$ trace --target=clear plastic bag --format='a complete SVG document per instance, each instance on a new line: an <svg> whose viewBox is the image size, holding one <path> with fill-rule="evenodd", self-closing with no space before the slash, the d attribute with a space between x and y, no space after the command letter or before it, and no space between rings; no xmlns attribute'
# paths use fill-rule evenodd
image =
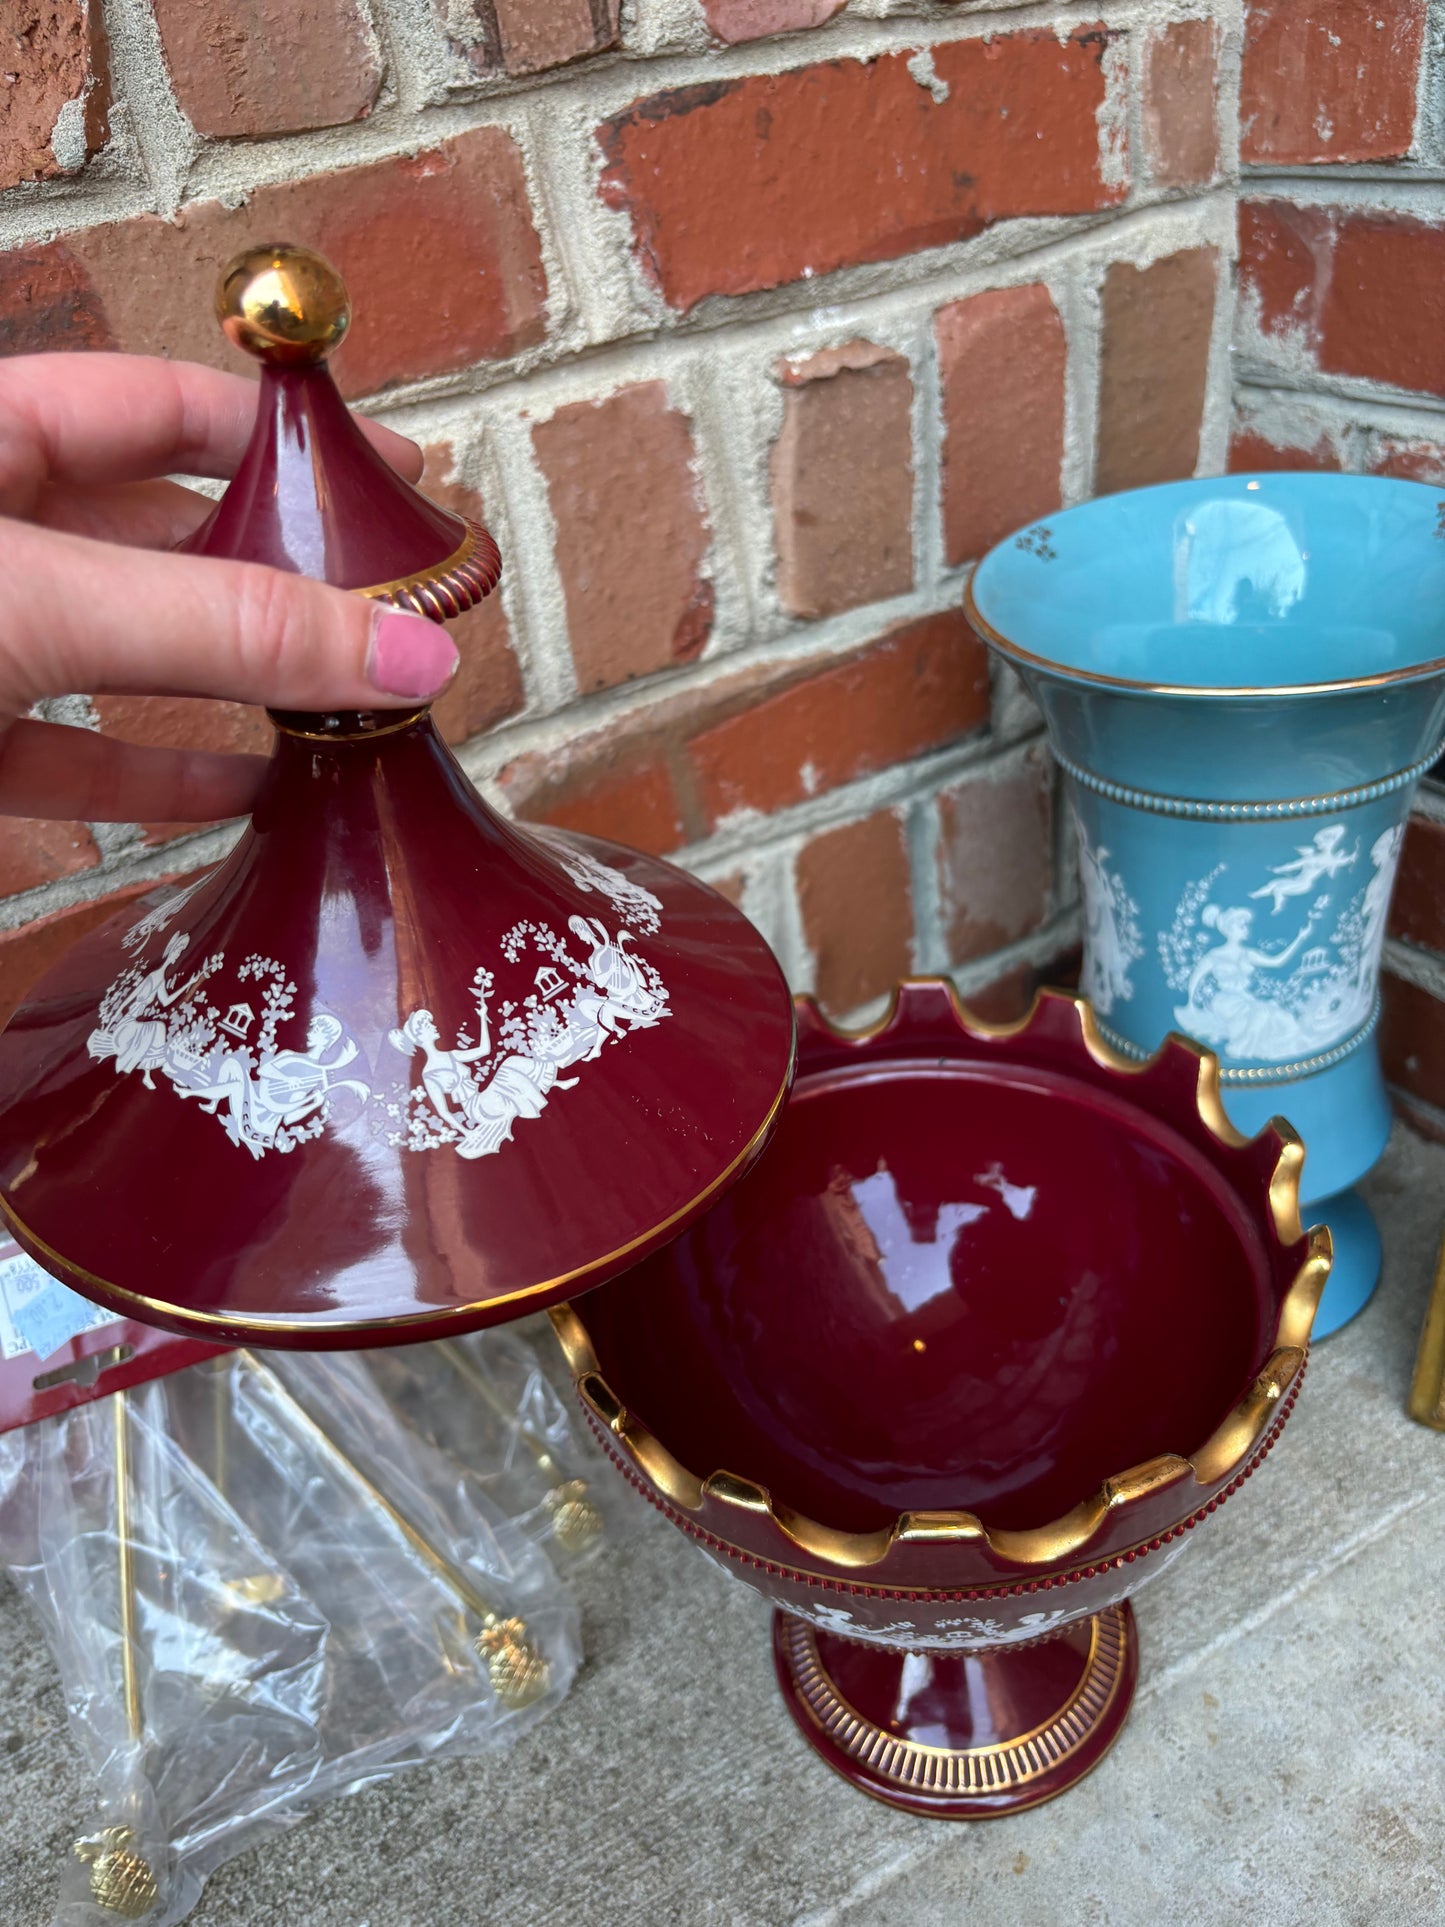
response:
<svg viewBox="0 0 1445 1927"><path fill-rule="evenodd" d="M590 1444L542 1369L535 1346L516 1328L496 1328L453 1341L369 1353L368 1365L389 1403L414 1431L463 1468L485 1497L546 1551L564 1573L589 1561L601 1551L623 1489L608 1465Z"/></svg>
<svg viewBox="0 0 1445 1927"><path fill-rule="evenodd" d="M314 1716L326 1697L328 1624L286 1571L223 1503L169 1434L163 1384L102 1400L0 1439L0 1549L18 1585L39 1614L64 1682L72 1733L99 1791L99 1811L81 1832L64 1875L55 1920L69 1924L141 1916L163 1927L190 1912L212 1867L250 1843L258 1828L310 1785L323 1758Z"/></svg>
<svg viewBox="0 0 1445 1927"><path fill-rule="evenodd" d="M122 1916L169 1927L190 1912L210 1871L268 1828L292 1823L316 1803L428 1758L501 1748L541 1719L565 1695L579 1659L575 1610L542 1551L454 1464L397 1419L359 1356L242 1355L231 1355L0 1437L0 1555L40 1615L64 1681L73 1733L99 1788L98 1808L64 1874L55 1922L84 1927Z"/></svg>

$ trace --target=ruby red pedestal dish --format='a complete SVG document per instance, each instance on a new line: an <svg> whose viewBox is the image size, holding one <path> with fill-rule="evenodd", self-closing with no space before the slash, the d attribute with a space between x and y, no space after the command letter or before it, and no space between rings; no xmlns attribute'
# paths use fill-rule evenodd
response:
<svg viewBox="0 0 1445 1927"><path fill-rule="evenodd" d="M1126 1714L1138 1659L1129 1596L1164 1567L1270 1449L1295 1399L1330 1253L1327 1232L1302 1233L1296 1202L1302 1150L1284 1125L1244 1141L1225 1120L1213 1060L1177 1038L1141 1067L1102 1044L1086 1004L1047 992L1021 1025L992 1027L968 1017L944 983L904 984L886 1021L863 1036L837 1032L801 1003L799 1075L773 1143L751 1174L666 1251L552 1315L593 1425L617 1464L677 1525L776 1604L775 1651L784 1698L811 1744L866 1792L918 1811L965 1818L1018 1809L1059 1793L1101 1758Z"/></svg>

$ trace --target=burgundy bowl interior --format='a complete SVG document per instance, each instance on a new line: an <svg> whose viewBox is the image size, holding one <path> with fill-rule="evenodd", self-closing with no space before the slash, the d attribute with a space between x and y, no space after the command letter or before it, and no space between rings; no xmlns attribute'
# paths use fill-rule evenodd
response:
<svg viewBox="0 0 1445 1927"><path fill-rule="evenodd" d="M1049 1071L933 1060L862 1065L800 1079L773 1143L754 1172L676 1244L577 1303L605 1379L631 1412L695 1475L725 1469L766 1486L776 1501L837 1529L870 1531L905 1509L969 1508L992 1528L1044 1525L1093 1493L1105 1478L1162 1452L1192 1453L1226 1416L1269 1354L1276 1316L1262 1192L1239 1196L1221 1169L1160 1121L1120 1098Z"/></svg>

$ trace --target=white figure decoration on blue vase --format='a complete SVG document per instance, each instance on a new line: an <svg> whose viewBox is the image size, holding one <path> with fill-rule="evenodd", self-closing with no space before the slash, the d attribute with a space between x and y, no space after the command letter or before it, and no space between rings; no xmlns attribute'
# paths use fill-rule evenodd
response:
<svg viewBox="0 0 1445 1927"><path fill-rule="evenodd" d="M1358 863L1360 844L1346 849L1344 824L1326 825L1285 864L1270 866L1268 882L1246 893L1251 902L1267 898L1272 906L1264 935L1256 934L1256 914L1247 904L1218 901L1227 866L1220 866L1187 888L1159 945L1167 982L1186 999L1173 1010L1180 1029L1237 1062L1267 1065L1293 1063L1322 1054L1360 1029L1371 1016L1389 897L1403 833L1397 826L1378 835L1371 848L1372 875L1338 914L1326 940L1312 943L1334 905L1331 891L1316 894L1302 921L1282 940L1268 934L1274 920L1323 880L1347 873Z"/></svg>
<svg viewBox="0 0 1445 1927"><path fill-rule="evenodd" d="M1102 845L1095 849L1079 822L1080 867L1086 941L1082 990L1099 1015L1107 1017L1119 1002L1133 999L1130 966L1145 953L1138 918L1139 906L1126 889L1122 878L1109 867L1110 850Z"/></svg>
<svg viewBox="0 0 1445 1927"><path fill-rule="evenodd" d="M1268 898L1275 913L1279 913L1287 899L1307 895L1321 877L1331 878L1353 865L1358 855L1358 843L1348 853L1341 848L1345 834L1345 825L1333 824L1321 829L1309 845L1297 846L1297 857L1281 865L1272 867L1270 881L1249 893L1252 900Z"/></svg>

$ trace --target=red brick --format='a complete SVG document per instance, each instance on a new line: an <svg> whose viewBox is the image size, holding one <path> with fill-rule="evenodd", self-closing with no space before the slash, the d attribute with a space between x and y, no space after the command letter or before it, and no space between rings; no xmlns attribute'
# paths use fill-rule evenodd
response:
<svg viewBox="0 0 1445 1927"><path fill-rule="evenodd" d="M1313 338L1318 285L1328 266L1332 222L1328 210L1297 206L1281 200L1241 201L1238 222L1241 288L1257 302L1259 324L1266 335L1280 336L1303 329L1307 338Z"/></svg>
<svg viewBox="0 0 1445 1927"><path fill-rule="evenodd" d="M687 841L666 747L646 725L639 734L624 726L606 729L556 752L529 754L504 768L499 779L513 811L521 819L606 837L655 854L668 854Z"/></svg>
<svg viewBox="0 0 1445 1927"><path fill-rule="evenodd" d="M1035 746L1017 763L1003 772L981 771L963 778L939 794L940 834L937 861L949 954L955 965L1018 940L1041 925L1049 913L1053 880L1053 768L1043 746Z"/></svg>
<svg viewBox="0 0 1445 1927"><path fill-rule="evenodd" d="M0 252L0 356L43 352L55 349L107 349L116 346L101 304L82 266L62 243Z"/></svg>
<svg viewBox="0 0 1445 1927"><path fill-rule="evenodd" d="M1217 67L1217 30L1212 20L1200 19L1176 22L1151 35L1146 46L1144 77L1144 126L1152 179L1160 186L1181 187L1205 185L1216 177L1219 167Z"/></svg>
<svg viewBox="0 0 1445 1927"><path fill-rule="evenodd" d="M708 26L715 39L726 44L733 44L788 32L810 29L822 25L841 11L847 0L700 0Z"/></svg>
<svg viewBox="0 0 1445 1927"><path fill-rule="evenodd" d="M107 141L110 94L107 53L100 0L10 0L0 20L0 188L74 173Z"/></svg>
<svg viewBox="0 0 1445 1927"><path fill-rule="evenodd" d="M1390 934L1413 944L1445 954L1445 826L1417 816L1410 821L1403 846L1389 921Z"/></svg>
<svg viewBox="0 0 1445 1927"><path fill-rule="evenodd" d="M984 724L988 714L987 656L959 612L952 611L895 630L859 654L820 670L693 736L687 745L704 823L709 830L735 811L771 812L935 748Z"/></svg>
<svg viewBox="0 0 1445 1927"><path fill-rule="evenodd" d="M821 617L907 591L913 586L912 513L913 481L911 422L913 388L907 360L900 354L860 341L782 366L786 386L783 427L772 454L771 471L780 600L792 615Z"/></svg>
<svg viewBox="0 0 1445 1927"><path fill-rule="evenodd" d="M309 0L301 7L288 0L150 0L178 104L198 133L210 137L239 137L281 134L344 124L369 115L382 78L378 50L357 0Z"/></svg>
<svg viewBox="0 0 1445 1927"><path fill-rule="evenodd" d="M1267 334L1295 333L1326 373L1358 377L1409 390L1445 396L1445 227L1410 216L1296 205L1274 200L1246 205L1241 211L1241 273L1244 286L1257 297L1260 323Z"/></svg>
<svg viewBox="0 0 1445 1927"><path fill-rule="evenodd" d="M822 832L806 842L797 859L797 888L805 940L815 960L815 992L824 1009L842 1014L890 990L912 967L913 918L905 828L897 812L884 810L862 820Z"/></svg>
<svg viewBox="0 0 1445 1927"><path fill-rule="evenodd" d="M269 753L273 738L272 727L263 709L239 703L202 698L101 695L92 699L105 734L150 747L171 747L235 753Z"/></svg>
<svg viewBox="0 0 1445 1927"><path fill-rule="evenodd" d="M533 430L533 441L547 484L556 531L555 551L566 600L570 644L581 691L590 692L693 659L703 649L712 625L713 588L701 570L710 536L694 468L695 452L689 419L669 405L665 384L650 382L625 388L604 400L566 405Z"/></svg>
<svg viewBox="0 0 1445 1927"><path fill-rule="evenodd" d="M209 699L148 696L99 696L92 699L105 734L148 747L197 749L221 753L269 754L274 739L271 725L263 709L237 703ZM152 823L144 825L146 842L156 845L196 831L196 823Z"/></svg>
<svg viewBox="0 0 1445 1927"><path fill-rule="evenodd" d="M620 0L473 0L461 7L453 0L434 0L437 16L452 45L479 73L529 74L553 68L616 46L619 32Z"/></svg>
<svg viewBox="0 0 1445 1927"><path fill-rule="evenodd" d="M99 860L99 851L89 831L79 824L0 816L0 896L7 896L38 887L59 877L92 868Z"/></svg>
<svg viewBox="0 0 1445 1927"><path fill-rule="evenodd" d="M939 310L936 321L944 413L943 484L946 555L952 565L975 558L1010 531L1059 507L1063 446L1067 348L1062 323L1046 286L1036 284L975 295Z"/></svg>
<svg viewBox="0 0 1445 1927"><path fill-rule="evenodd" d="M618 37L620 0L493 0L504 65L509 73L529 73L545 70L615 45Z"/></svg>
<svg viewBox="0 0 1445 1927"><path fill-rule="evenodd" d="M1334 241L1332 269L1319 301L1319 363L1324 371L1362 377L1416 391L1445 396L1445 228L1405 216L1353 215L1340 218Z"/></svg>
<svg viewBox="0 0 1445 1927"><path fill-rule="evenodd" d="M518 149L506 130L484 126L418 154L257 188L239 209L211 201L190 204L175 225L150 215L90 228L30 253L17 324L25 335L44 334L49 347L98 345L97 333L122 349L254 369L254 365L227 345L211 314L216 273L237 249L279 234L300 233L332 259L347 279L357 318L335 364L338 382L352 396L509 355L541 338L545 330L545 279ZM0 305L0 329L15 308Z"/></svg>
<svg viewBox="0 0 1445 1927"><path fill-rule="evenodd" d="M157 887L160 882L177 880L170 878L143 880L110 894L40 918L12 930L0 932L0 1024L7 1022L36 980L47 972L76 941L138 896Z"/></svg>
<svg viewBox="0 0 1445 1927"><path fill-rule="evenodd" d="M500 592L496 590L478 606L447 626L461 659L457 676L433 711L438 726L448 743L459 743L517 713L523 706L524 694L521 677ZM486 526L486 506L477 492L448 479L455 458L450 444L442 442L427 446L421 488L431 499Z"/></svg>
<svg viewBox="0 0 1445 1927"><path fill-rule="evenodd" d="M910 53L901 51L866 61L840 59L779 73L707 82L642 99L598 129L607 163L601 189L609 204L630 212L639 262L672 306L686 311L709 294L740 294L965 239L996 221L1016 216L1085 213L1117 204L1127 188L1103 175L1099 118L1106 91L1103 63L1110 36L1099 27L1079 27L1062 44L1052 32L1027 31L943 43L930 50L941 100L909 72Z"/></svg>
<svg viewBox="0 0 1445 1927"><path fill-rule="evenodd" d="M1425 482L1436 486L1445 485L1445 444L1431 441L1419 441L1383 436L1376 441L1367 465L1369 473L1402 479Z"/></svg>
<svg viewBox="0 0 1445 1927"><path fill-rule="evenodd" d="M1027 1014L1039 989L1046 986L1074 990L1077 986L1081 954L1076 945L1041 964L1019 964L983 987L969 992L964 1001L969 1012L988 1023L1015 1023Z"/></svg>
<svg viewBox="0 0 1445 1927"><path fill-rule="evenodd" d="M1230 473L1304 470L1338 472L1342 466L1339 454L1330 437L1322 432L1309 447L1298 444L1278 445L1260 432L1245 425L1237 425L1231 435L1227 466Z"/></svg>
<svg viewBox="0 0 1445 1927"><path fill-rule="evenodd" d="M1408 154L1413 140L1417 82L1426 22L1426 0L1249 0L1241 78L1241 159L1247 164L1285 165L1394 159Z"/></svg>
<svg viewBox="0 0 1445 1927"><path fill-rule="evenodd" d="M1207 247L1179 252L1140 270L1125 262L1114 262L1106 272L1102 301L1103 315L1095 486L1098 494L1192 476L1197 465L1217 283L1217 252Z"/></svg>
<svg viewBox="0 0 1445 1927"><path fill-rule="evenodd" d="M1383 1014L1380 1032L1380 1049L1387 1079L1408 1094L1436 1107L1445 1107L1445 1006L1426 990L1386 971L1381 979Z"/></svg>

